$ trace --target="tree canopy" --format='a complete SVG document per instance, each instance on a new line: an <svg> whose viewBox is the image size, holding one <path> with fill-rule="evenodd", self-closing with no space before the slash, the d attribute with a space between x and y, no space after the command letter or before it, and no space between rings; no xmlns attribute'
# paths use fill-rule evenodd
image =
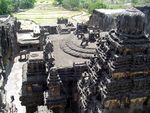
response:
<svg viewBox="0 0 150 113"><path fill-rule="evenodd" d="M10 0L0 0L0 14L2 15L6 14L10 14L12 9L12 1Z"/></svg>
<svg viewBox="0 0 150 113"><path fill-rule="evenodd" d="M0 0L0 15L9 14L13 11L17 11L19 7L20 8L32 8L33 7L35 2L37 1L35 0Z"/></svg>
<svg viewBox="0 0 150 113"><path fill-rule="evenodd" d="M79 9L81 8L88 9L89 12L92 12L93 9L98 8L121 8L126 5L123 4L131 3L133 5L138 5L150 3L150 0L54 0L56 4L57 3L58 5L62 4L61 5L68 9Z"/></svg>

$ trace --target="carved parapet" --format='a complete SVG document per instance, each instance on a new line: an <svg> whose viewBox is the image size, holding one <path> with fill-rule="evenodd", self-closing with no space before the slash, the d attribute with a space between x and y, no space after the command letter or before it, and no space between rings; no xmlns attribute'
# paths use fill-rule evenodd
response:
<svg viewBox="0 0 150 113"><path fill-rule="evenodd" d="M136 9L132 8L130 9L128 9L119 14L117 18L117 31L119 34L134 35L140 35L144 34L145 22L145 17L144 13L143 13L140 11Z"/></svg>
<svg viewBox="0 0 150 113"><path fill-rule="evenodd" d="M145 102L146 98L147 97L138 97L140 98L135 98L130 100L132 106L133 105L141 105Z"/></svg>
<svg viewBox="0 0 150 113"><path fill-rule="evenodd" d="M108 100L104 102L104 107L110 109L116 108L116 107L120 106L120 101L116 99L111 99L113 100Z"/></svg>
<svg viewBox="0 0 150 113"><path fill-rule="evenodd" d="M131 77L144 75L148 75L150 72L150 71L137 71L131 72L128 71L124 72L113 72L112 75L113 78L118 78L119 79L120 78Z"/></svg>
<svg viewBox="0 0 150 113"><path fill-rule="evenodd" d="M127 76L125 72L114 72L116 73L112 73L112 77L115 78L119 78L117 79L122 78Z"/></svg>

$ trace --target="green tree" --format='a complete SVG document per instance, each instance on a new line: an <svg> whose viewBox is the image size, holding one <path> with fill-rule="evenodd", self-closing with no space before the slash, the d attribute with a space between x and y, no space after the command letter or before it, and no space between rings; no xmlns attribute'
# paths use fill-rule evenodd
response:
<svg viewBox="0 0 150 113"><path fill-rule="evenodd" d="M63 5L65 8L73 10L78 9L80 1L79 3L79 0L63 0Z"/></svg>
<svg viewBox="0 0 150 113"><path fill-rule="evenodd" d="M150 3L150 0L143 0L143 3Z"/></svg>
<svg viewBox="0 0 150 113"><path fill-rule="evenodd" d="M132 0L130 1L134 4L136 4L140 1L136 0Z"/></svg>
<svg viewBox="0 0 150 113"><path fill-rule="evenodd" d="M22 8L32 8L33 7L35 2L37 1L35 0L20 0L19 3L19 7Z"/></svg>
<svg viewBox="0 0 150 113"><path fill-rule="evenodd" d="M94 3L90 3L88 7L89 14L90 13L95 9L106 8L107 8L107 5L105 3L101 2L92 2Z"/></svg>
<svg viewBox="0 0 150 113"><path fill-rule="evenodd" d="M10 0L0 0L0 14L2 15L6 14L10 14L12 10L13 6L12 5L12 1Z"/></svg>

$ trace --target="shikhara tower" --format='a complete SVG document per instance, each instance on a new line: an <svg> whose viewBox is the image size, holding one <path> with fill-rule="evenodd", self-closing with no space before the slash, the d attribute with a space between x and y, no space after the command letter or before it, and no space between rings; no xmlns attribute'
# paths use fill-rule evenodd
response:
<svg viewBox="0 0 150 113"><path fill-rule="evenodd" d="M100 39L97 45L95 56L91 60L87 65L88 67L88 71L83 73L81 78L78 83L78 87L79 95L79 102L81 113L139 113L143 112L146 113L150 111L150 101L149 103L150 92L150 40L148 36L146 36L144 31L145 25L145 15L137 9L127 9L118 15L116 20L117 22L116 30L110 31L105 37Z"/></svg>

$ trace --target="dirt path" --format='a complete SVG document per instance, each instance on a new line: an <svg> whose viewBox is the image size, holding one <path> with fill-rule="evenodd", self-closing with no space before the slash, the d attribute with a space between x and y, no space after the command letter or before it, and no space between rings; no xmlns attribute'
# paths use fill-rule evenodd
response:
<svg viewBox="0 0 150 113"><path fill-rule="evenodd" d="M88 21L89 17L89 16L90 15L85 12L83 10L80 14L72 16L70 19L71 19L75 22L77 23L78 22L79 23Z"/></svg>

